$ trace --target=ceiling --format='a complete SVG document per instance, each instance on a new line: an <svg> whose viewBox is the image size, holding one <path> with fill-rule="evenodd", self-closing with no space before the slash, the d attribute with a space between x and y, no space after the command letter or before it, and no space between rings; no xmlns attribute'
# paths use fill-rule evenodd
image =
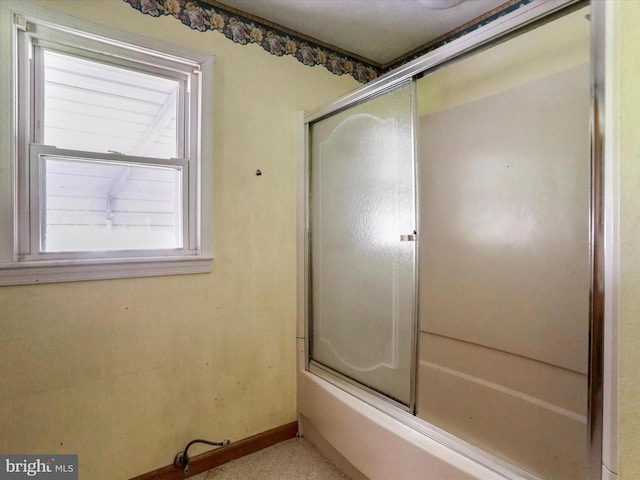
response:
<svg viewBox="0 0 640 480"><path fill-rule="evenodd" d="M458 28L491 12L506 4L513 3L506 0L218 0L217 2L294 31L339 49L364 58L373 64L384 66L454 31ZM442 8L448 4L456 4L448 8Z"/></svg>

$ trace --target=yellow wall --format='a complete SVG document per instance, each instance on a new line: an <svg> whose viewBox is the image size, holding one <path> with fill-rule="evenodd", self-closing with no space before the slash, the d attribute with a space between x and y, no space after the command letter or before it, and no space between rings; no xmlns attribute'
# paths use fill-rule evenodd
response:
<svg viewBox="0 0 640 480"><path fill-rule="evenodd" d="M619 80L616 86L619 94L616 104L619 114L619 150L620 182L620 266L619 363L620 367L619 386L620 432L619 436L620 460L620 472L622 480L632 480L640 478L640 243L640 150L640 50L640 30L637 23L640 18L640 0L619 0L617 4L619 55L617 65Z"/></svg>
<svg viewBox="0 0 640 480"><path fill-rule="evenodd" d="M272 57L257 45L236 45L217 32L196 32L170 17L155 18L139 13L121 0L79 1L46 0L35 3L96 22L216 55L215 76L214 177L214 260L211 274L26 286L0 287L0 453L78 453L82 480L121 480L166 465L193 437L237 440L296 420L295 389L296 262L296 149L297 109L312 109L360 85L352 77L335 77L322 67L306 67L291 57ZM193 447L192 455L204 450Z"/></svg>
<svg viewBox="0 0 640 480"><path fill-rule="evenodd" d="M153 18L139 13L120 0L80 1L43 0L38 3L88 20L216 54L215 83L214 243L216 257L212 274L0 288L0 453L79 453L81 479L122 479L168 464L188 440L197 437L238 439L295 420L295 215L296 109L315 107L359 85L349 77L336 77L320 67L305 67L292 58L270 56L259 47L235 45L216 32L194 32L172 18ZM640 249L636 239L640 237L640 136L636 133L640 122L640 28L640 0L615 0L619 23L619 92L621 197L620 362L620 471L622 480L640 479ZM265 175L256 178L255 169L260 168Z"/></svg>

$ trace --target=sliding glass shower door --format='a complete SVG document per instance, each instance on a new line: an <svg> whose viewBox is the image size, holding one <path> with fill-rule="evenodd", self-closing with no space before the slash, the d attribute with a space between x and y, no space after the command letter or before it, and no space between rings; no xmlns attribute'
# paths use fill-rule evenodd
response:
<svg viewBox="0 0 640 480"><path fill-rule="evenodd" d="M310 289L310 355L312 363L384 395L413 409L413 377L415 353L415 282L416 230L414 175L414 87L412 82L406 82L392 90L310 124L310 203L309 208L311 268Z"/></svg>

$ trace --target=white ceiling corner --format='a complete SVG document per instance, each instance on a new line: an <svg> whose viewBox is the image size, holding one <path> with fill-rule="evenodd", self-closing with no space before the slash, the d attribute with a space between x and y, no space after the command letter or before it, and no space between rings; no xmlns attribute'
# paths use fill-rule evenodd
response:
<svg viewBox="0 0 640 480"><path fill-rule="evenodd" d="M381 65L389 63L412 51L505 4L506 0L467 0L448 9L434 8L433 2L443 0L217 0L224 4L354 54Z"/></svg>

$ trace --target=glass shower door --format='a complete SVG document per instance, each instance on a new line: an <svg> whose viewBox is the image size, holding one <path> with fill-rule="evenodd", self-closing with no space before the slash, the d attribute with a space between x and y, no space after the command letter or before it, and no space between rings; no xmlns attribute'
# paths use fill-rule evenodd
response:
<svg viewBox="0 0 640 480"><path fill-rule="evenodd" d="M415 272L416 240L414 170L414 86L410 81L392 90L310 124L310 251L311 255L310 302L310 352L311 362L382 394L413 409L413 379L415 351Z"/></svg>

